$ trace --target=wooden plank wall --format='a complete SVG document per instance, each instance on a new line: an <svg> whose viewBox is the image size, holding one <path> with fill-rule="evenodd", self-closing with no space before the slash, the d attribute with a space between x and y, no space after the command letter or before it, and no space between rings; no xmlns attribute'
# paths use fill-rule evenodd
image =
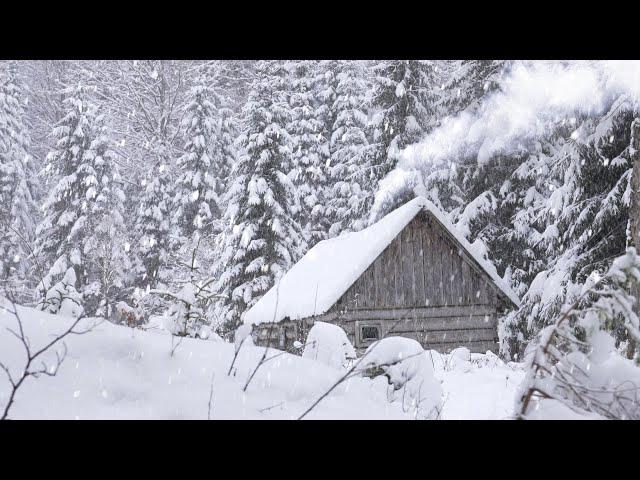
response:
<svg viewBox="0 0 640 480"><path fill-rule="evenodd" d="M488 284L486 278L475 271L459 254L455 245L424 221L416 217L345 293L338 301L332 310L378 309L434 305L485 305L494 303L495 293Z"/></svg>
<svg viewBox="0 0 640 480"><path fill-rule="evenodd" d="M358 330L361 325L374 325L380 327L380 336L392 335L403 336L417 340L427 349L434 349L444 353L460 346L466 346L473 352L485 353L488 349L497 354L497 320L493 311L488 307L478 310L467 307L463 310L450 307L437 312L435 308L425 310L417 309L397 309L382 311L361 310L340 314L329 314L312 317L299 321L284 321L273 326L267 323L260 326L256 344L266 346L268 342L270 346L297 353L292 344L297 340L303 344L315 320L337 324L344 329L351 343L362 353L370 343L361 341Z"/></svg>

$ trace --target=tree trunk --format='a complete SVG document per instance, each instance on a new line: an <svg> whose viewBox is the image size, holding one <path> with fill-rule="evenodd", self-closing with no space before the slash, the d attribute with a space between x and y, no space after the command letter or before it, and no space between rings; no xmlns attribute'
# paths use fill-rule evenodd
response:
<svg viewBox="0 0 640 480"><path fill-rule="evenodd" d="M631 180L631 197L629 213L631 245L635 246L636 250L640 252L640 118L636 118L633 122L631 128L631 159L633 168ZM635 313L640 315L640 285L636 282L632 284L631 293L635 296L636 300L634 309ZM633 358L636 347L636 342L630 338L627 353L628 358Z"/></svg>

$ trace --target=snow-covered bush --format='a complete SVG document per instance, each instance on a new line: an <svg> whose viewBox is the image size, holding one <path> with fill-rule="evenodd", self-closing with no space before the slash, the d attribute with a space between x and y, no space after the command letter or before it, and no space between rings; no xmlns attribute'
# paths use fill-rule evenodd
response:
<svg viewBox="0 0 640 480"><path fill-rule="evenodd" d="M214 298L221 297L212 288L215 278L202 278L200 260L198 253L203 236L196 234L192 244L188 244L180 251L183 256L190 249L190 260L188 264L178 261L178 267L173 282L175 290L171 289L154 289L149 291L150 294L159 296L167 302L168 307L164 312L161 319L157 320L158 327L168 331L177 336L204 337L209 338L214 333L213 329L217 326L212 321L211 309Z"/></svg>
<svg viewBox="0 0 640 480"><path fill-rule="evenodd" d="M528 349L528 371L517 398L516 413L519 418L553 418L560 411L572 410L577 416L619 419L640 419L640 371L637 354L635 360L623 358L617 348L612 332L618 328L623 328L631 338L637 341L640 337L638 317L633 310L635 298L627 293L632 282L640 282L640 259L631 246L624 255L616 259L607 273L600 279L590 278L583 287L581 297L552 324L541 331L534 346Z"/></svg>
<svg viewBox="0 0 640 480"><path fill-rule="evenodd" d="M144 315L142 311L139 307L133 307L122 301L118 301L115 305L110 318L114 323L128 325L126 326L134 327L144 323Z"/></svg>
<svg viewBox="0 0 640 480"><path fill-rule="evenodd" d="M308 334L302 355L302 357L316 360L335 368L341 369L346 367L349 361L356 358L356 353L354 348L350 342L345 331L339 326L320 321L316 321Z"/></svg>
<svg viewBox="0 0 640 480"><path fill-rule="evenodd" d="M449 353L445 368L447 370L461 370L467 372L471 370L471 353L469 349L465 347L458 347L453 350Z"/></svg>
<svg viewBox="0 0 640 480"><path fill-rule="evenodd" d="M493 368L498 367L506 365L500 358L491 351L488 351L484 354L476 354L472 353L470 357L471 358L470 362L479 368Z"/></svg>
<svg viewBox="0 0 640 480"><path fill-rule="evenodd" d="M175 293L162 290L152 290L152 293L157 294L169 299L170 303L169 307L162 317L162 328L174 335L196 337L203 325L206 325L207 321L199 301L196 288L193 284L187 283L181 287L179 291Z"/></svg>
<svg viewBox="0 0 640 480"><path fill-rule="evenodd" d="M411 410L416 419L438 419L442 408L442 388L440 382L435 378L432 364L420 343L415 340L403 337L387 337L372 344L366 351L358 365L357 370L363 374L376 376L382 373L386 376L393 387L391 394L392 401L401 401L404 409Z"/></svg>
<svg viewBox="0 0 640 480"><path fill-rule="evenodd" d="M45 295L38 304L39 309L48 313L57 314L77 318L83 313L82 300L82 296L76 291L76 277L74 269L70 266L66 271L62 279L46 291Z"/></svg>

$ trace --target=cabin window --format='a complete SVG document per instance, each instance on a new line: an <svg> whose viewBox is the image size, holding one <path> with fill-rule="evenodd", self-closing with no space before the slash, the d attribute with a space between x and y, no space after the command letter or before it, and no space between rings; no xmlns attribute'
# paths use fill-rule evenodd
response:
<svg viewBox="0 0 640 480"><path fill-rule="evenodd" d="M375 326L361 326L361 338L363 341L374 340L380 340L380 334L379 327Z"/></svg>

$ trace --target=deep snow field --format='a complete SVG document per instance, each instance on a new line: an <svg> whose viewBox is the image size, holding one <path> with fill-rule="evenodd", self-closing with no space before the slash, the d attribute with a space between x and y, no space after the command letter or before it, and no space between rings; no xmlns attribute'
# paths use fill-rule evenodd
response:
<svg viewBox="0 0 640 480"><path fill-rule="evenodd" d="M18 393L9 415L13 419L208 419L296 419L342 375L341 371L317 361L271 350L268 357L278 355L261 366L245 392L243 388L265 349L247 345L241 349L233 376L227 376L234 352L234 345L221 341L209 341L184 338L171 357L172 337L164 332L147 332L103 322L88 334L65 338L68 354L57 375L28 378ZM503 362L493 355L443 355L428 350L427 355L434 368L436 378L442 382L443 402L442 419L506 419L512 414L515 391L524 375L520 364ZM412 419L412 414L398 401L390 401L385 376L372 379L357 377L344 382L328 396L305 418L312 419ZM60 333L72 322L71 318L46 314L26 307L17 307L33 348L44 345L53 333ZM9 367L15 378L24 364L24 350L18 341L4 327L17 328L14 314L0 308L0 361ZM0 414L7 401L10 386L4 373L0 370ZM53 350L45 359L50 366L55 357Z"/></svg>

